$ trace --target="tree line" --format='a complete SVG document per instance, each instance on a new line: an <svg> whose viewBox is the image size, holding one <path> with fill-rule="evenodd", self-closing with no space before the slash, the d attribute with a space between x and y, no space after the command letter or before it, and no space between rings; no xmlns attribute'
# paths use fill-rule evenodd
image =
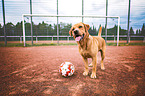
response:
<svg viewBox="0 0 145 96"><path fill-rule="evenodd" d="M45 23L43 20L42 23L36 24L32 23L33 25L33 35L36 36L50 36L57 35L57 24L51 24ZM5 27L6 27L6 35L9 36L21 36L23 35L22 22L23 21L19 22L15 25L12 23L11 22L7 23ZM59 25L59 35L69 36L69 31L72 25L73 24L66 23L62 23L62 21ZM130 27L130 35L145 36L145 25L143 24L142 28L137 30L136 31L135 33L133 29L134 28ZM117 25L116 25L112 28L107 29L107 35L117 35ZM26 22L25 23L26 36L30 36L31 34L31 24ZM97 30L95 26L91 26L89 30L89 33L92 35L98 35L98 30L99 30L98 28ZM120 27L119 26L120 35L127 35L127 30L123 29ZM3 27L0 23L0 36L4 36ZM105 35L105 29L106 28L102 27L102 35Z"/></svg>

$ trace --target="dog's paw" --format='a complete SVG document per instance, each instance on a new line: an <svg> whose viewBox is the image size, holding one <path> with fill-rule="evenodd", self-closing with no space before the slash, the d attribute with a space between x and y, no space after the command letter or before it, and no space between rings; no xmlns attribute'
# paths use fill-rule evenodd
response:
<svg viewBox="0 0 145 96"><path fill-rule="evenodd" d="M96 78L96 74L94 74L92 73L90 77L93 79Z"/></svg>
<svg viewBox="0 0 145 96"><path fill-rule="evenodd" d="M101 70L105 70L105 67L101 67Z"/></svg>
<svg viewBox="0 0 145 96"><path fill-rule="evenodd" d="M88 76L88 72L84 72L83 74L84 76Z"/></svg>
<svg viewBox="0 0 145 96"><path fill-rule="evenodd" d="M89 67L93 67L93 64L91 63L90 62Z"/></svg>

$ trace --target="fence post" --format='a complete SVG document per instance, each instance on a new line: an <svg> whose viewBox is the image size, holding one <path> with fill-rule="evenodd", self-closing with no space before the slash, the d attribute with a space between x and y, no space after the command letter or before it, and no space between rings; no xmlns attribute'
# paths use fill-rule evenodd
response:
<svg viewBox="0 0 145 96"><path fill-rule="evenodd" d="M144 38L143 42L145 42L145 35Z"/></svg>
<svg viewBox="0 0 145 96"><path fill-rule="evenodd" d="M50 43L53 43L53 35L52 38L52 42Z"/></svg>
<svg viewBox="0 0 145 96"><path fill-rule="evenodd" d="M26 43L25 38L26 40L25 35L25 24L24 19L24 15L22 15L22 22L23 26L22 24L23 28L23 37L24 47L27 45L24 43Z"/></svg>
<svg viewBox="0 0 145 96"><path fill-rule="evenodd" d="M68 44L69 42L69 35L67 38Z"/></svg>
<svg viewBox="0 0 145 96"><path fill-rule="evenodd" d="M4 4L4 0L2 0L2 4L3 16L3 21L4 25L3 26L4 30L4 34L5 46L7 45L7 36L6 32L5 19L5 9Z"/></svg>
<svg viewBox="0 0 145 96"><path fill-rule="evenodd" d="M20 35L20 43L22 43L22 37Z"/></svg>
<svg viewBox="0 0 145 96"><path fill-rule="evenodd" d="M58 11L58 0L57 1L57 45L59 45L59 24L58 26L59 22Z"/></svg>

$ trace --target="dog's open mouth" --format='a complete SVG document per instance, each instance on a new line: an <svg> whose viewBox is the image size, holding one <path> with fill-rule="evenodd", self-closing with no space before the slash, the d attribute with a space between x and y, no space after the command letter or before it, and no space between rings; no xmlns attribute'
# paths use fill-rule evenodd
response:
<svg viewBox="0 0 145 96"><path fill-rule="evenodd" d="M84 38L84 34L82 35L76 35L75 37L75 41L79 41L83 39Z"/></svg>

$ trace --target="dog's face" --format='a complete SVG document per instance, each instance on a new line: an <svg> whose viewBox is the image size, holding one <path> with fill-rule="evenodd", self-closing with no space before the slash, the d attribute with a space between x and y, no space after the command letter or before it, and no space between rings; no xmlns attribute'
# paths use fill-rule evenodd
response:
<svg viewBox="0 0 145 96"><path fill-rule="evenodd" d="M79 23L78 23L72 26L71 30L69 32L70 36L73 36L76 42L77 41L81 41L85 36L86 35L88 34L88 31L90 27L88 24L85 24L81 22Z"/></svg>

